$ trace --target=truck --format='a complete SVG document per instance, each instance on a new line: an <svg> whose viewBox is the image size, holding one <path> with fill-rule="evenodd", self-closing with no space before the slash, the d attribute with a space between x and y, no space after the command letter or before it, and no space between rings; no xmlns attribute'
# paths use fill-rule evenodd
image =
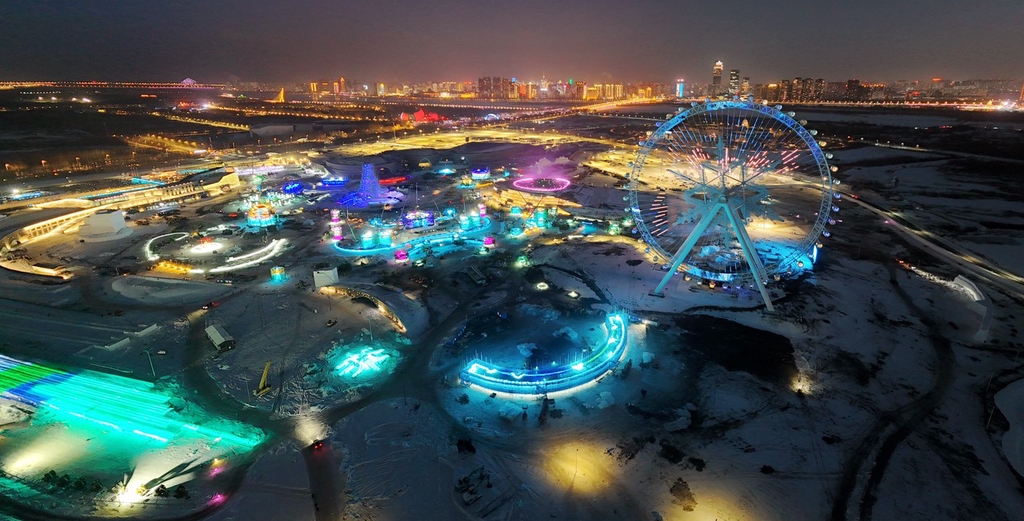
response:
<svg viewBox="0 0 1024 521"><path fill-rule="evenodd" d="M235 348L235 341L232 336L228 333L219 325L211 325L206 328L205 331L208 338L217 350L221 352Z"/></svg>

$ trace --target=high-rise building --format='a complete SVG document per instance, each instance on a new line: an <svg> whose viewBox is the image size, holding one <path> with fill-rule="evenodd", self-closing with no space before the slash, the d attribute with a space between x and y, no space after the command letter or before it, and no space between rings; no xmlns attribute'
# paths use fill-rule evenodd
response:
<svg viewBox="0 0 1024 521"><path fill-rule="evenodd" d="M516 99L519 95L518 84L506 78L496 77L482 77L478 79L478 86L477 90L479 98L488 99Z"/></svg>
<svg viewBox="0 0 1024 521"><path fill-rule="evenodd" d="M478 97L486 99L492 97L491 94L492 90L490 77L482 77L478 79L477 89Z"/></svg>
<svg viewBox="0 0 1024 521"><path fill-rule="evenodd" d="M716 95L721 92L721 86L722 74L724 67L722 61L717 61L714 66L713 69L712 90L711 94Z"/></svg>
<svg viewBox="0 0 1024 521"><path fill-rule="evenodd" d="M788 98L788 101L796 102L805 100L805 79L796 76L792 81Z"/></svg>
<svg viewBox="0 0 1024 521"><path fill-rule="evenodd" d="M861 100L863 88L861 85L859 80L855 79L851 79L847 81L845 95L844 93L844 98L849 101L856 101Z"/></svg>
<svg viewBox="0 0 1024 521"><path fill-rule="evenodd" d="M746 96L751 94L751 86L749 77L743 77L740 83L740 90L739 94L742 96Z"/></svg>
<svg viewBox="0 0 1024 521"><path fill-rule="evenodd" d="M818 78L813 81L811 89L811 97L808 99L815 101L821 101L824 97L826 81L822 78Z"/></svg>
<svg viewBox="0 0 1024 521"><path fill-rule="evenodd" d="M771 83L766 86L763 98L772 102L776 102L780 101L780 91L781 93L780 85L776 83Z"/></svg>
<svg viewBox="0 0 1024 521"><path fill-rule="evenodd" d="M829 101L838 101L843 99L846 89L846 83L842 82L829 82L825 84L822 99Z"/></svg>
<svg viewBox="0 0 1024 521"><path fill-rule="evenodd" d="M730 71L728 89L728 93L731 95L737 95L739 92L739 78L740 78L738 69L732 69Z"/></svg>
<svg viewBox="0 0 1024 521"><path fill-rule="evenodd" d="M786 102L791 100L792 92L792 86L790 80L782 80L779 84L779 90L777 98L777 101Z"/></svg>
<svg viewBox="0 0 1024 521"><path fill-rule="evenodd" d="M676 83L675 94L677 98L685 98L686 96L685 79L677 79Z"/></svg>
<svg viewBox="0 0 1024 521"><path fill-rule="evenodd" d="M340 77L339 82L339 88L341 92L347 92L346 80L344 77Z"/></svg>

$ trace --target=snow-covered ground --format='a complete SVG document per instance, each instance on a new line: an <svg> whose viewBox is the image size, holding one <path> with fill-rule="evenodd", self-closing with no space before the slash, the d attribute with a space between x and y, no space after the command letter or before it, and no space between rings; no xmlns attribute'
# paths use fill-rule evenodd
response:
<svg viewBox="0 0 1024 521"><path fill-rule="evenodd" d="M824 245L818 267L801 281L772 286L777 313L765 313L756 291L713 289L675 277L662 298L648 295L665 274L633 238L601 236L562 241L554 231L532 238L531 270L509 276L510 265L456 255L423 269L380 264L353 267L342 283L377 290L410 329L404 336L374 306L310 290L309 266L334 260L324 243L295 244L288 282L238 286L223 296L207 296L221 285L119 276L105 286L42 286L15 279L0 285L0 296L23 301L0 309L20 313L27 325L52 319L79 325L81 333L46 332L45 342L66 344L65 335L102 337L159 321L160 331L112 354L79 345L64 348L72 363L93 362L140 377L151 371L141 347L169 351L154 357L154 372L171 380L198 366L237 415L273 427L275 436L231 497L197 494L197 502L227 501L210 519L313 519L318 512L312 491L322 483L309 479L300 446L322 437L333 461L343 519L380 520L526 519L697 520L864 518L869 519L1015 519L1024 507L1020 484L1019 384L991 396L1021 376L1019 322L1022 306L982 280L973 280L991 300L992 326L986 343L975 342L982 320L966 297L949 282L958 272L905 245L875 214L844 203L842 224ZM871 147L836 153L847 188L882 207L897 206L906 217L1013 270L1020 231L982 228L981 221L1019 222L1015 198L988 177L955 171L943 157ZM590 342L587 321L623 307L644 320L630 325L627 353L618 369L575 392L523 398L502 397L457 384L461 360L482 350L511 363L527 357L530 343L553 332ZM365 347L384 350L396 361L366 384L323 385L342 357ZM470 327L470 337L448 347L445 341L479 316L491 319L512 308L529 319L484 335ZM191 352L195 328L220 323L239 342L235 350L217 355L209 344ZM127 302L188 310L89 315L86 309ZM54 243L55 250L79 258L105 258L94 246ZM271 391L259 401L250 397L269 359ZM587 197L613 204L624 192L588 186ZM492 281L475 285L458 273L472 263ZM29 326L10 326L20 348L29 350ZM55 309L21 303L51 299L85 309ZM216 298L220 305L201 313L191 304ZM518 242L502 240L511 260L520 254ZM914 259L914 271L896 265L895 257ZM64 450L81 452L81 444L66 443ZM535 274L550 286L538 289Z"/></svg>
<svg viewBox="0 0 1024 521"><path fill-rule="evenodd" d="M166 278L137 276L115 277L109 284L110 290L125 299L159 306L204 303L215 299L228 293L229 289L223 285Z"/></svg>
<svg viewBox="0 0 1024 521"><path fill-rule="evenodd" d="M315 520L314 505L310 497L309 479L302 456L293 444L283 443L263 454L255 464L249 468L241 488L243 492L236 497L227 497L222 508L206 519L213 521L298 520Z"/></svg>

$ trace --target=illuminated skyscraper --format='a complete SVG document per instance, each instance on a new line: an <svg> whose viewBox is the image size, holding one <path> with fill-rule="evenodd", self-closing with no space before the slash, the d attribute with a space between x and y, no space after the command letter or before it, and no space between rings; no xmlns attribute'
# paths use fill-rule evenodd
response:
<svg viewBox="0 0 1024 521"><path fill-rule="evenodd" d="M716 95L721 92L721 86L722 74L724 67L722 61L717 61L713 68L712 94Z"/></svg>
<svg viewBox="0 0 1024 521"><path fill-rule="evenodd" d="M743 77L740 83L740 88L739 95L744 96L751 94L751 90L750 79L749 77Z"/></svg>
<svg viewBox="0 0 1024 521"><path fill-rule="evenodd" d="M731 95L735 95L739 93L739 69L732 69L729 76L728 93Z"/></svg>
<svg viewBox="0 0 1024 521"><path fill-rule="evenodd" d="M677 79L676 84L676 98L682 98L686 97L685 80L683 79Z"/></svg>
<svg viewBox="0 0 1024 521"><path fill-rule="evenodd" d="M806 80L803 78L797 77L792 80L790 86L788 100L791 101L805 101Z"/></svg>

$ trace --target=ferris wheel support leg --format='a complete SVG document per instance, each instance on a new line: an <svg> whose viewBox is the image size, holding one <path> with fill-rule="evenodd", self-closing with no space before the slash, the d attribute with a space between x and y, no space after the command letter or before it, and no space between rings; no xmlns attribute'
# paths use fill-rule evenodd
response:
<svg viewBox="0 0 1024 521"><path fill-rule="evenodd" d="M655 296L663 296L663 292L666 285L690 252L712 221L716 215L725 206L719 202L710 211L706 213L691 232L684 243L680 247L673 256L673 260L667 272L660 283L651 294Z"/></svg>
<svg viewBox="0 0 1024 521"><path fill-rule="evenodd" d="M736 210L731 210L726 207L725 211L733 227L739 241L740 245L751 271L755 283L769 312L775 311L764 281L767 276L767 273L756 251L756 249L746 230L742 219L737 215Z"/></svg>

